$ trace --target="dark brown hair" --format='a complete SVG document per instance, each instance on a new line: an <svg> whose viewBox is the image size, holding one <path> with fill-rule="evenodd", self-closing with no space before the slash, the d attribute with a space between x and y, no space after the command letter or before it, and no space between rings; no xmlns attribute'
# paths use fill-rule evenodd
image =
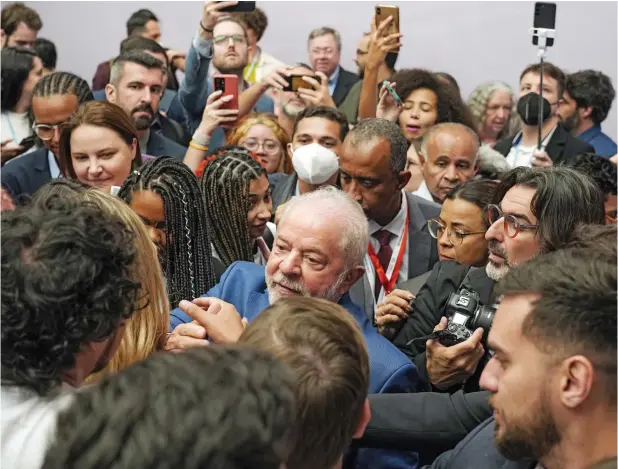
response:
<svg viewBox="0 0 618 469"><path fill-rule="evenodd" d="M287 365L295 372L299 435L287 465L296 469L332 468L347 448L362 417L369 384L369 363L368 354L362 333L354 318L342 307L332 302L313 298L292 297L280 299L261 313L247 328L238 342L270 353Z"/></svg>
<svg viewBox="0 0 618 469"><path fill-rule="evenodd" d="M543 62L543 75L550 77L556 80L558 84L558 95L559 99L562 98L565 89L566 83L566 75L560 68L549 62ZM526 74L531 73L540 74L541 67L539 63L528 65L520 75L520 82Z"/></svg>
<svg viewBox="0 0 618 469"><path fill-rule="evenodd" d="M123 109L116 105L106 101L90 101L80 106L78 110L71 118L69 122L62 132L59 143L59 154L60 169L65 176L76 179L76 175L73 166L71 155L71 146L70 141L73 130L82 125L90 125L109 129L117 133L127 145L131 146L135 140L136 144L136 154L132 164L131 171L142 165L142 159L137 131L131 120Z"/></svg>
<svg viewBox="0 0 618 469"><path fill-rule="evenodd" d="M30 29L38 32L42 27L42 22L40 17L36 11L26 6L22 2L11 4L2 9L0 22L1 24L1 28L5 33L7 37L12 35L22 21Z"/></svg>
<svg viewBox="0 0 618 469"><path fill-rule="evenodd" d="M257 8L251 12L247 13L239 13L234 15L239 19L245 23L247 27L255 32L257 41L260 41L268 25L268 19L266 15L262 9Z"/></svg>

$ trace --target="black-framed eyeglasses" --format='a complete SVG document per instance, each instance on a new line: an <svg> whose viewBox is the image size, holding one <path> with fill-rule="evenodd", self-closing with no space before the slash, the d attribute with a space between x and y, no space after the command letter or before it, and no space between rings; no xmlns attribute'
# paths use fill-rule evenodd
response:
<svg viewBox="0 0 618 469"><path fill-rule="evenodd" d="M511 214L505 214L498 205L491 204L486 207L486 209L489 221L492 225L503 218L504 222L504 230L507 236L514 239L520 231L529 230L536 230L539 225L528 224L521 221L515 216Z"/></svg>
<svg viewBox="0 0 618 469"><path fill-rule="evenodd" d="M61 123L52 125L46 124L39 124L33 123L32 128L37 135L40 139L45 141L53 139L57 128L62 132L62 129L68 125L68 121L66 121Z"/></svg>
<svg viewBox="0 0 618 469"><path fill-rule="evenodd" d="M485 234L486 231L482 231L468 232L458 229L450 229L439 220L437 219L432 219L427 221L428 229L430 234L433 238L438 239L443 235L444 231L448 232L447 233L447 238L451 244L458 246L462 244L464 238L470 235Z"/></svg>

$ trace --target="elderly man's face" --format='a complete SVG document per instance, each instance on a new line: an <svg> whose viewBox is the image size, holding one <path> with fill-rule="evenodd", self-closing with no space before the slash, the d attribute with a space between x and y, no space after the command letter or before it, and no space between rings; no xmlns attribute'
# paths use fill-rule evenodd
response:
<svg viewBox="0 0 618 469"><path fill-rule="evenodd" d="M320 214L313 214L309 207L300 207L287 214L278 226L276 238L266 268L266 276L269 295L272 303L282 296L303 296L319 298L337 302L341 296L363 275L363 267L356 267L350 270L346 269L346 255L341 248L342 225L332 217L325 217Z"/></svg>

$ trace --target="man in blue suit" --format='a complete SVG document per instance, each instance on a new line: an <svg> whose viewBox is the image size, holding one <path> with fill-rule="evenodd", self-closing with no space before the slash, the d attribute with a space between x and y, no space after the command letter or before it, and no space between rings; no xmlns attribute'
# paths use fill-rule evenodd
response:
<svg viewBox="0 0 618 469"><path fill-rule="evenodd" d="M272 303L285 296L305 296L324 299L338 303L352 315L362 330L369 354L370 368L369 393L416 392L417 372L415 366L387 340L379 335L364 312L351 301L348 290L364 274L363 259L368 243L367 220L359 205L342 192L330 186L295 198L289 201L283 214L266 268L245 262L237 262L231 265L216 286L206 294L207 298L181 302L180 308L171 312L171 333L166 345L166 351L205 344L205 337L217 343L237 341L244 329L241 318L251 321ZM407 454L394 461L377 451L363 455L361 465L365 467L415 467L416 455ZM199 317L201 325L191 322Z"/></svg>

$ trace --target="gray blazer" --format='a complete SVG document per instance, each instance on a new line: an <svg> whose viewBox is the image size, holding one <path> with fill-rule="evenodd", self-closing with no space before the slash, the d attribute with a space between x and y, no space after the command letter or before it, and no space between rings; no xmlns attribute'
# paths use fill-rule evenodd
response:
<svg viewBox="0 0 618 469"><path fill-rule="evenodd" d="M439 260L436 240L432 238L428 231L427 221L438 216L441 210L441 206L406 191L410 223L408 229L408 267L407 278L410 279L432 270L434 264ZM352 300L363 309L372 321L374 317L374 293L370 286L366 273L357 283L352 286L350 293Z"/></svg>

